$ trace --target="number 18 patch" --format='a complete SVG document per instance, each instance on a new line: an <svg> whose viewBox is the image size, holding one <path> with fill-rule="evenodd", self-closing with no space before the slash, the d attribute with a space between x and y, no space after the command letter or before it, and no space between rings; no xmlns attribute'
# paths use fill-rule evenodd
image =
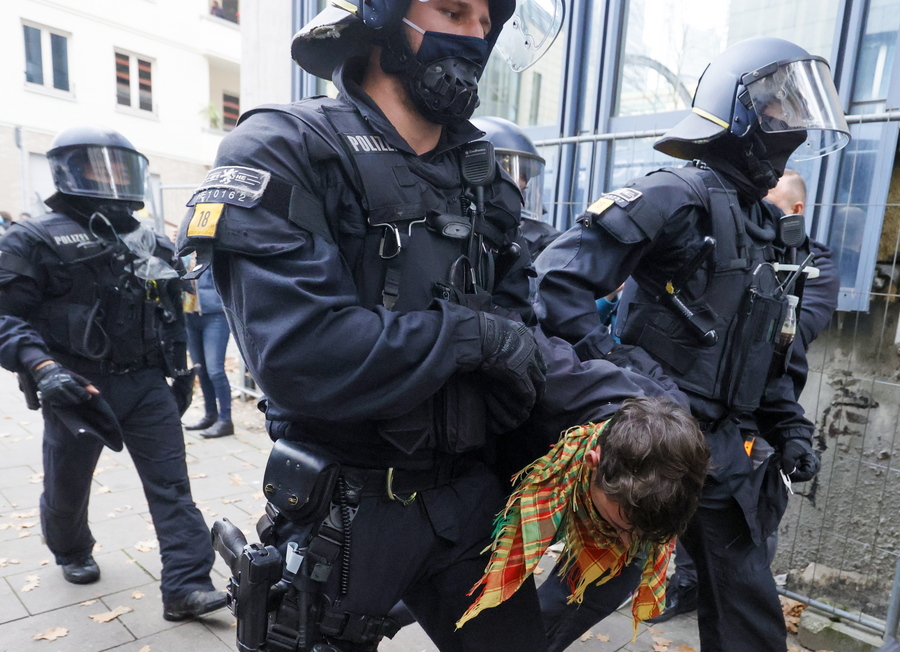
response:
<svg viewBox="0 0 900 652"><path fill-rule="evenodd" d="M214 238L216 235L216 230L224 208L224 204L220 203L199 203L194 206L194 210L187 228L187 237L193 237Z"/></svg>

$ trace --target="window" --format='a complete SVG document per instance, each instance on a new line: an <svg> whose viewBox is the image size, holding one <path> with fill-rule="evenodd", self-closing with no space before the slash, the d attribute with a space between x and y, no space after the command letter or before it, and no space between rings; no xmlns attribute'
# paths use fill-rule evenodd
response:
<svg viewBox="0 0 900 652"><path fill-rule="evenodd" d="M223 126L224 130L229 131L237 125L240 113L238 96L223 92Z"/></svg>
<svg viewBox="0 0 900 652"><path fill-rule="evenodd" d="M26 82L37 85L48 86L64 92L70 92L68 65L68 36L64 34L41 27L23 25L23 31L25 54L25 68Z"/></svg>
<svg viewBox="0 0 900 652"><path fill-rule="evenodd" d="M711 0L629 0L625 36L620 63L615 115L623 116L689 109L696 85L708 62L727 47L746 38L764 36L785 38L798 44L815 54L830 58L837 15L838 0L799 0L790 3L767 0L753 3Z"/></svg>
<svg viewBox="0 0 900 652"><path fill-rule="evenodd" d="M135 107L143 111L153 112L152 93L152 61L122 52L115 52L116 92L117 104L122 106Z"/></svg>

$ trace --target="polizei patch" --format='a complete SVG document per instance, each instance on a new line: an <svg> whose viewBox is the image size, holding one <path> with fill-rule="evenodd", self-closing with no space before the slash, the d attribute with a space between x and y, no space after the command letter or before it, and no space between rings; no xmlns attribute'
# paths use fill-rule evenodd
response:
<svg viewBox="0 0 900 652"><path fill-rule="evenodd" d="M354 153L366 153L395 152L397 150L389 145L381 136L370 134L353 135L343 134Z"/></svg>
<svg viewBox="0 0 900 652"><path fill-rule="evenodd" d="M246 207L253 207L259 204L265 189L271 177L271 173L267 171L240 166L221 166L209 171L205 179L196 190L187 205L192 206L199 203L222 203Z"/></svg>

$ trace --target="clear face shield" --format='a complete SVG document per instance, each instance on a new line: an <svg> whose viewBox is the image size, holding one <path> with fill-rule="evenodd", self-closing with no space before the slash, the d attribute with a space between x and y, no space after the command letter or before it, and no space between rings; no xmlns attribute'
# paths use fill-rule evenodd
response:
<svg viewBox="0 0 900 652"><path fill-rule="evenodd" d="M551 46L561 29L564 16L564 5L562 0L518 0L515 12L500 33L495 46L513 71L521 72L539 60Z"/></svg>
<svg viewBox="0 0 900 652"><path fill-rule="evenodd" d="M770 133L793 131L807 131L807 140L792 155L791 160L798 161L817 158L841 149L849 142L850 132L827 63L820 59L808 59L779 64L773 72L764 75L764 70L744 75L743 79L763 131Z"/></svg>
<svg viewBox="0 0 900 652"><path fill-rule="evenodd" d="M130 150L101 146L85 146L71 148L50 156L50 165L54 180L60 192L73 195L130 201L143 202L145 183L148 173L148 161L143 155Z"/></svg>
<svg viewBox="0 0 900 652"><path fill-rule="evenodd" d="M545 160L522 152L495 150L498 162L502 167L518 185L523 195L522 217L540 221L543 214L542 194L543 190Z"/></svg>

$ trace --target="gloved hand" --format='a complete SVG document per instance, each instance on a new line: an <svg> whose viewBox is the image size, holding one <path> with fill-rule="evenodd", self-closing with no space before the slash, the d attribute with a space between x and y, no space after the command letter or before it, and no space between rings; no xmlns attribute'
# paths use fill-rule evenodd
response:
<svg viewBox="0 0 900 652"><path fill-rule="evenodd" d="M92 384L86 379L66 369L56 362L51 362L31 372L41 396L46 401L53 405L63 407L74 406L88 401L91 397L91 393L85 388Z"/></svg>
<svg viewBox="0 0 900 652"><path fill-rule="evenodd" d="M478 369L491 380L486 385L486 401L489 412L489 426L492 432L499 433L508 431L524 422L541 394L545 380L546 366L539 348L531 332L525 325L491 313L479 312L481 335L481 346L483 358Z"/></svg>
<svg viewBox="0 0 900 652"><path fill-rule="evenodd" d="M199 369L199 365L195 365L193 368L182 371L177 371L174 379L170 386L172 392L179 412L179 416L183 416L186 411L190 406L192 402L194 383L195 378Z"/></svg>
<svg viewBox="0 0 900 652"><path fill-rule="evenodd" d="M811 480L819 470L820 463L818 455L812 449L811 442L804 438L792 438L785 441L782 448L782 470L787 474L791 481L800 482Z"/></svg>

